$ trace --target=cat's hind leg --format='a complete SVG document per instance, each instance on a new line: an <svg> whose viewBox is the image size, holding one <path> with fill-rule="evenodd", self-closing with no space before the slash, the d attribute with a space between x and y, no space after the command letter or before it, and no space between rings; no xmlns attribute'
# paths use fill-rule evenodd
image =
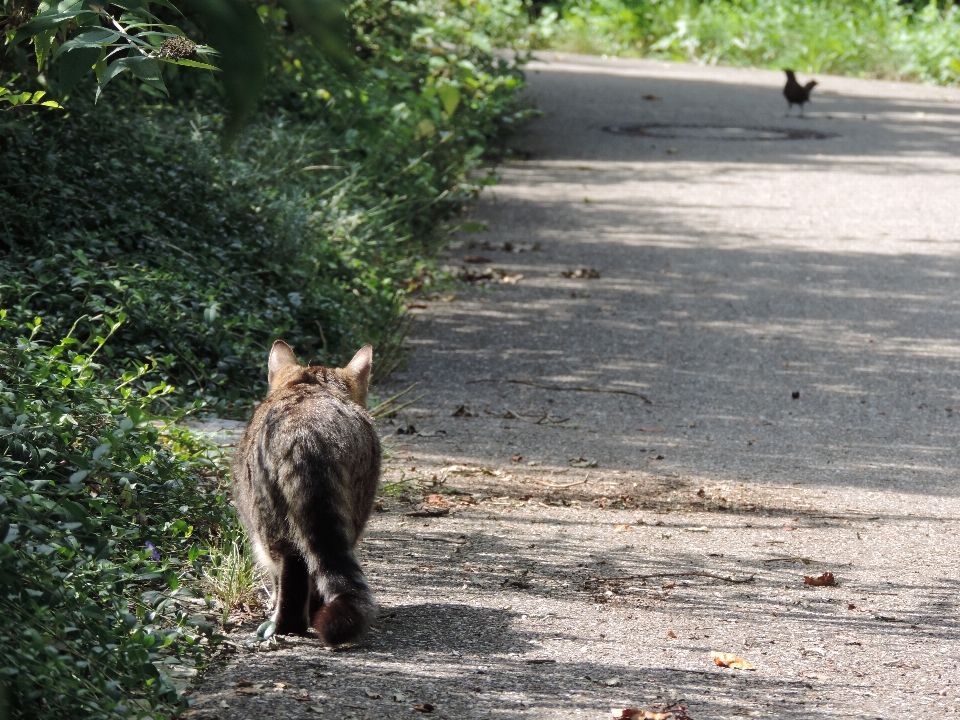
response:
<svg viewBox="0 0 960 720"><path fill-rule="evenodd" d="M309 624L308 605L310 605L312 586L309 570L301 554L295 550L287 553L280 562L279 579L276 585L276 601L273 619L276 625L275 633L280 634L306 634Z"/></svg>

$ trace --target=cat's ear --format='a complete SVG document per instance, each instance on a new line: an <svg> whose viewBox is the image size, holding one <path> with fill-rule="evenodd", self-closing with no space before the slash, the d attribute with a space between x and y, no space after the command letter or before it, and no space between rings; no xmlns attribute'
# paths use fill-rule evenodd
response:
<svg viewBox="0 0 960 720"><path fill-rule="evenodd" d="M277 340L272 347L269 357L268 364L268 383L272 386L274 380L281 371L290 366L299 366L299 362L290 346L281 340Z"/></svg>
<svg viewBox="0 0 960 720"><path fill-rule="evenodd" d="M352 399L360 405L366 408L366 401L372 365L373 352L372 345L367 344L358 351L344 370L350 381Z"/></svg>

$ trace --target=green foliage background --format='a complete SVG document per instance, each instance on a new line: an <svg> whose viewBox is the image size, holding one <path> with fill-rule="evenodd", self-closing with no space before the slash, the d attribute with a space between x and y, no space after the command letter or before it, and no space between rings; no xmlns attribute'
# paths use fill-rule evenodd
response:
<svg viewBox="0 0 960 720"><path fill-rule="evenodd" d="M801 71L901 79L951 85L960 83L960 8L951 2L898 2L894 0L851 0L845 3L816 0L568 0L547 7L539 22L550 27L554 45L575 51L647 56L667 59L781 69L788 67Z"/></svg>

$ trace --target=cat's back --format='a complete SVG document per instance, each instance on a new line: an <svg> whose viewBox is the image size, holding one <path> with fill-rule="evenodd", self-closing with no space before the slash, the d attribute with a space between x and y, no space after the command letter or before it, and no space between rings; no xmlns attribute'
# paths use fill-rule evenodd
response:
<svg viewBox="0 0 960 720"><path fill-rule="evenodd" d="M373 420L365 410L328 385L311 382L301 382L276 389L258 408L244 436L244 445L259 445L261 450L273 455L282 454L295 449L302 453L311 453L334 457L379 454L379 438L374 428Z"/></svg>
<svg viewBox="0 0 960 720"><path fill-rule="evenodd" d="M237 454L238 459L249 460L252 454L262 460L281 462L293 453L301 459L313 458L330 462L341 463L348 460L353 464L380 457L380 443L372 419L365 409L350 399L349 388L335 371L320 367L296 368L274 385L266 400L258 407L247 428Z"/></svg>

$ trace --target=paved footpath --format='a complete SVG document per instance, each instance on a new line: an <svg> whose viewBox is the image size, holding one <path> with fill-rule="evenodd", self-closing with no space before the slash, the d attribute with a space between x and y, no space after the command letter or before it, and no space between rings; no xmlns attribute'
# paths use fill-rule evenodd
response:
<svg viewBox="0 0 960 720"><path fill-rule="evenodd" d="M197 718L414 718L422 713L441 718L602 718L629 706L691 718L960 718L960 456L960 90L821 76L805 118L783 118L782 73L545 54L529 67L530 93L544 114L515 140L516 156L499 167L502 183L485 192L471 219L490 230L460 235L445 262L491 280L418 302L409 364L381 394L418 380L422 400L382 427L390 450L381 512L373 518L361 555L383 609L375 630L361 647L331 654L311 639L283 639L256 650L248 642L256 617L231 633L238 651L195 688ZM733 653L756 666L751 670L722 669L711 660L710 651ZM835 587L804 584L832 572Z"/></svg>

